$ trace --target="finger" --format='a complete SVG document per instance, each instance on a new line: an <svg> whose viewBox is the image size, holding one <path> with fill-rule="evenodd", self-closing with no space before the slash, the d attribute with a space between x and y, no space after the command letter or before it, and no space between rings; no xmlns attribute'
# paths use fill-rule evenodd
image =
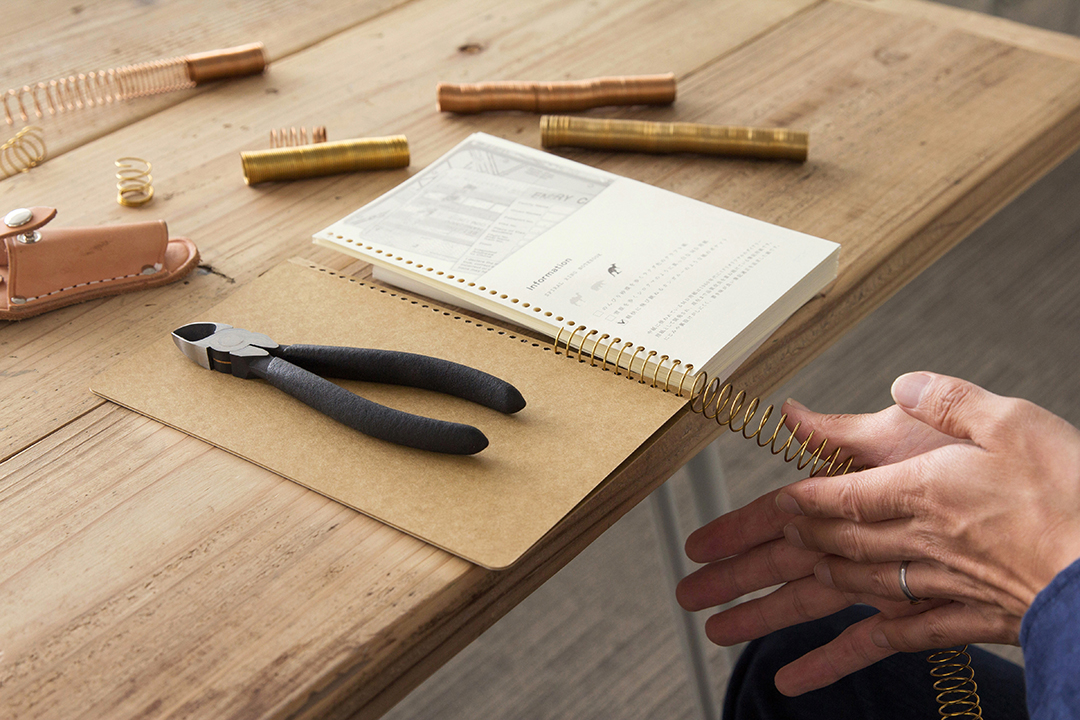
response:
<svg viewBox="0 0 1080 720"><path fill-rule="evenodd" d="M695 611L723 604L754 591L813 575L813 569L823 556L819 553L796 548L782 538L751 549L745 553L707 565L682 579L676 587L676 599L683 608L689 611Z"/></svg>
<svg viewBox="0 0 1080 720"><path fill-rule="evenodd" d="M686 556L694 562L708 563L748 551L752 548L781 537L783 527L792 517L778 508L775 502L777 491L773 491L739 509L717 518L690 534L685 545Z"/></svg>
<svg viewBox="0 0 1080 720"><path fill-rule="evenodd" d="M1007 414L1009 399L991 393L969 382L957 378L925 372L903 374L894 381L891 392L898 405L911 416L936 429L955 438L969 439L980 445L986 429L996 426L995 420Z"/></svg>
<svg viewBox="0 0 1080 720"><path fill-rule="evenodd" d="M874 522L914 516L919 502L919 493L913 491L919 481L909 472L903 463L834 477L813 477L793 484L781 490L777 496L777 505L784 512L822 518L840 518L860 522Z"/></svg>
<svg viewBox="0 0 1080 720"><path fill-rule="evenodd" d="M843 557L861 563L874 563L903 560L929 560L924 555L924 548L920 547L918 533L912 530L914 520L907 518L871 523L862 523L838 519L821 519L797 516L784 529L785 538L796 547Z"/></svg>
<svg viewBox="0 0 1080 720"><path fill-rule="evenodd" d="M780 669L775 676L775 685L783 695L795 696L827 686L848 675L871 665L895 653L895 649L880 646L873 641L872 633L885 619L882 615L877 614L849 626L836 638L825 645L810 652Z"/></svg>
<svg viewBox="0 0 1080 720"><path fill-rule="evenodd" d="M830 415L816 413L789 399L782 408L787 428L794 431L797 441L803 443L814 433L807 449L812 452L825 438L829 440L825 456L836 447L841 447L840 460L853 457L853 467L876 467L893 463L957 441L914 418L895 405L873 414L846 414Z"/></svg>
<svg viewBox="0 0 1080 720"><path fill-rule="evenodd" d="M843 592L875 596L898 602L911 601L903 592L900 580L900 562L874 563L857 563L837 556L825 556L814 568L815 575L822 584ZM905 581L910 592L918 598L941 598L964 601L994 602L993 590L984 584L977 582L968 575L934 564L918 562L910 562L905 569Z"/></svg>
<svg viewBox="0 0 1080 720"><path fill-rule="evenodd" d="M905 652L913 652L952 647L958 645L983 642L1015 644L1018 640L1021 616L1003 612L992 606L975 603L951 602L916 615L882 620L872 633L872 640L879 646Z"/></svg>
<svg viewBox="0 0 1080 720"><path fill-rule="evenodd" d="M705 624L706 635L715 644L729 646L761 637L779 629L827 616L853 604L854 600L839 591L824 587L812 575L786 584L768 595L745 602L708 618Z"/></svg>

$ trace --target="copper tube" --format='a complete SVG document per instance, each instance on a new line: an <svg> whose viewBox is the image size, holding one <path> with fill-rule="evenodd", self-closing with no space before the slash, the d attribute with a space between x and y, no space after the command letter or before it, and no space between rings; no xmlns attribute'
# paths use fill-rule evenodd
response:
<svg viewBox="0 0 1080 720"><path fill-rule="evenodd" d="M543 116L540 122L542 146L546 147L569 146L585 148L654 153L675 153L684 152L806 161L808 153L808 133L789 129L722 126L691 123L666 123L626 120L584 118L560 116Z"/></svg>
<svg viewBox="0 0 1080 720"><path fill-rule="evenodd" d="M576 81L552 82L488 82L473 84L439 83L437 87L437 109L444 112L475 113L492 110L516 110L530 112L574 111L603 106L620 105L660 105L673 103L676 95L676 80L673 73L660 75L605 77Z"/></svg>
<svg viewBox="0 0 1080 720"><path fill-rule="evenodd" d="M287 148L242 152L241 159L245 182L250 185L274 180L292 180L362 170L390 169L408 166L410 161L408 142L404 135L386 137L353 139Z"/></svg>
<svg viewBox="0 0 1080 720"><path fill-rule="evenodd" d="M184 56L189 79L197 84L223 78L244 76L262 73L267 65L263 43L252 43L245 45Z"/></svg>

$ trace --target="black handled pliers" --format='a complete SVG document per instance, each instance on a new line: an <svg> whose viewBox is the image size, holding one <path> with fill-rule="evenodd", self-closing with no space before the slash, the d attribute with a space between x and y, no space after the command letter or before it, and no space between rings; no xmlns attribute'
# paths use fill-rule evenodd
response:
<svg viewBox="0 0 1080 720"><path fill-rule="evenodd" d="M505 381L465 365L423 355L386 350L314 345L280 345L265 335L219 323L203 322L182 325L171 334L180 351L202 367L243 378L257 377L323 413L367 435L398 444L441 453L474 454L488 446L488 438L473 426L410 414L365 399L326 380L322 376L410 386L453 395L510 415L522 409L527 404L518 390Z"/></svg>

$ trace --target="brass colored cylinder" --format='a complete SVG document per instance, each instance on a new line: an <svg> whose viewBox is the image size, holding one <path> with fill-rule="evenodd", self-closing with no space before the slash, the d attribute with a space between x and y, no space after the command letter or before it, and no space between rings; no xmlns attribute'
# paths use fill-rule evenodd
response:
<svg viewBox="0 0 1080 720"><path fill-rule="evenodd" d="M189 79L198 84L219 79L258 74L264 71L267 65L263 43L252 43L246 45L188 55L183 58L185 62Z"/></svg>
<svg viewBox="0 0 1080 720"><path fill-rule="evenodd" d="M552 112L575 111L603 106L622 105L657 105L672 104L676 95L676 80L673 73L659 75L607 77L576 81L554 82L489 82L473 84L439 83L437 87L437 107L440 111L466 114L494 110L514 110L530 112Z"/></svg>
<svg viewBox="0 0 1080 720"><path fill-rule="evenodd" d="M655 153L696 153L805 161L808 154L808 132L780 128L760 128L683 123L665 123L629 120L599 119L558 116L543 116L540 121L542 146L547 147L568 146L610 150Z"/></svg>
<svg viewBox="0 0 1080 720"><path fill-rule="evenodd" d="M409 165L410 156L407 138L403 135L385 137L353 139L302 146L243 152L241 158L245 182L249 185L270 181L291 180L364 170L373 170L405 167Z"/></svg>

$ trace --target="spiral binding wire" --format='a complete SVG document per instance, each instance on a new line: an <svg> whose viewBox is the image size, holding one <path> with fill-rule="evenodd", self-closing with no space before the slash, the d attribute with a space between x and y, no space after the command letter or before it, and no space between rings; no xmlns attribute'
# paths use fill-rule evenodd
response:
<svg viewBox="0 0 1080 720"><path fill-rule="evenodd" d="M13 126L18 116L24 123L32 115L38 119L86 108L194 87L196 83L188 77L187 66L184 58L148 62L95 72L83 73L8 90L2 97L6 123Z"/></svg>
<svg viewBox="0 0 1080 720"><path fill-rule="evenodd" d="M275 148L300 146L308 144L308 131L306 126L275 129L270 130L270 147ZM325 143L327 139L327 132L325 126L312 127L311 136L311 144Z"/></svg>
<svg viewBox="0 0 1080 720"><path fill-rule="evenodd" d="M759 397L749 398L744 390L735 392L733 385L708 376L703 370L693 374L694 365L683 365L681 361L584 326L570 324L560 327L553 343L554 353L558 356L562 342L566 357L573 359L575 343L578 361L612 370L619 376L625 369L625 377L688 398L691 410L748 439L756 440L759 447L768 447L773 455L782 455L785 462L795 462L799 471L809 467L808 475L838 476L852 471L854 456L843 459L843 449L840 445L827 452L829 438L824 438L813 448L814 430L800 443L796 438L800 423L788 431L787 439L780 443L788 415L783 412L770 433L766 429L775 411L775 405L769 404L755 421L761 402ZM982 718L982 712L967 645L958 650L941 650L928 656L941 718ZM602 354L597 354L602 343L606 346ZM635 363L641 364L635 373Z"/></svg>
<svg viewBox="0 0 1080 720"><path fill-rule="evenodd" d="M138 207L149 203L155 193L152 184L151 165L148 161L134 157L123 157L114 162L118 169L116 174L117 182L117 202L123 206L132 207Z"/></svg>
<svg viewBox="0 0 1080 720"><path fill-rule="evenodd" d="M45 160L47 153L44 137L44 131L40 127L31 125L23 128L0 146L0 171L3 179L20 172L27 172Z"/></svg>
<svg viewBox="0 0 1080 720"><path fill-rule="evenodd" d="M32 115L39 119L82 109L191 88L206 81L261 73L267 65L262 43L253 44L124 66L118 68L79 74L9 90L0 96L7 124L14 125L17 117L26 123Z"/></svg>

